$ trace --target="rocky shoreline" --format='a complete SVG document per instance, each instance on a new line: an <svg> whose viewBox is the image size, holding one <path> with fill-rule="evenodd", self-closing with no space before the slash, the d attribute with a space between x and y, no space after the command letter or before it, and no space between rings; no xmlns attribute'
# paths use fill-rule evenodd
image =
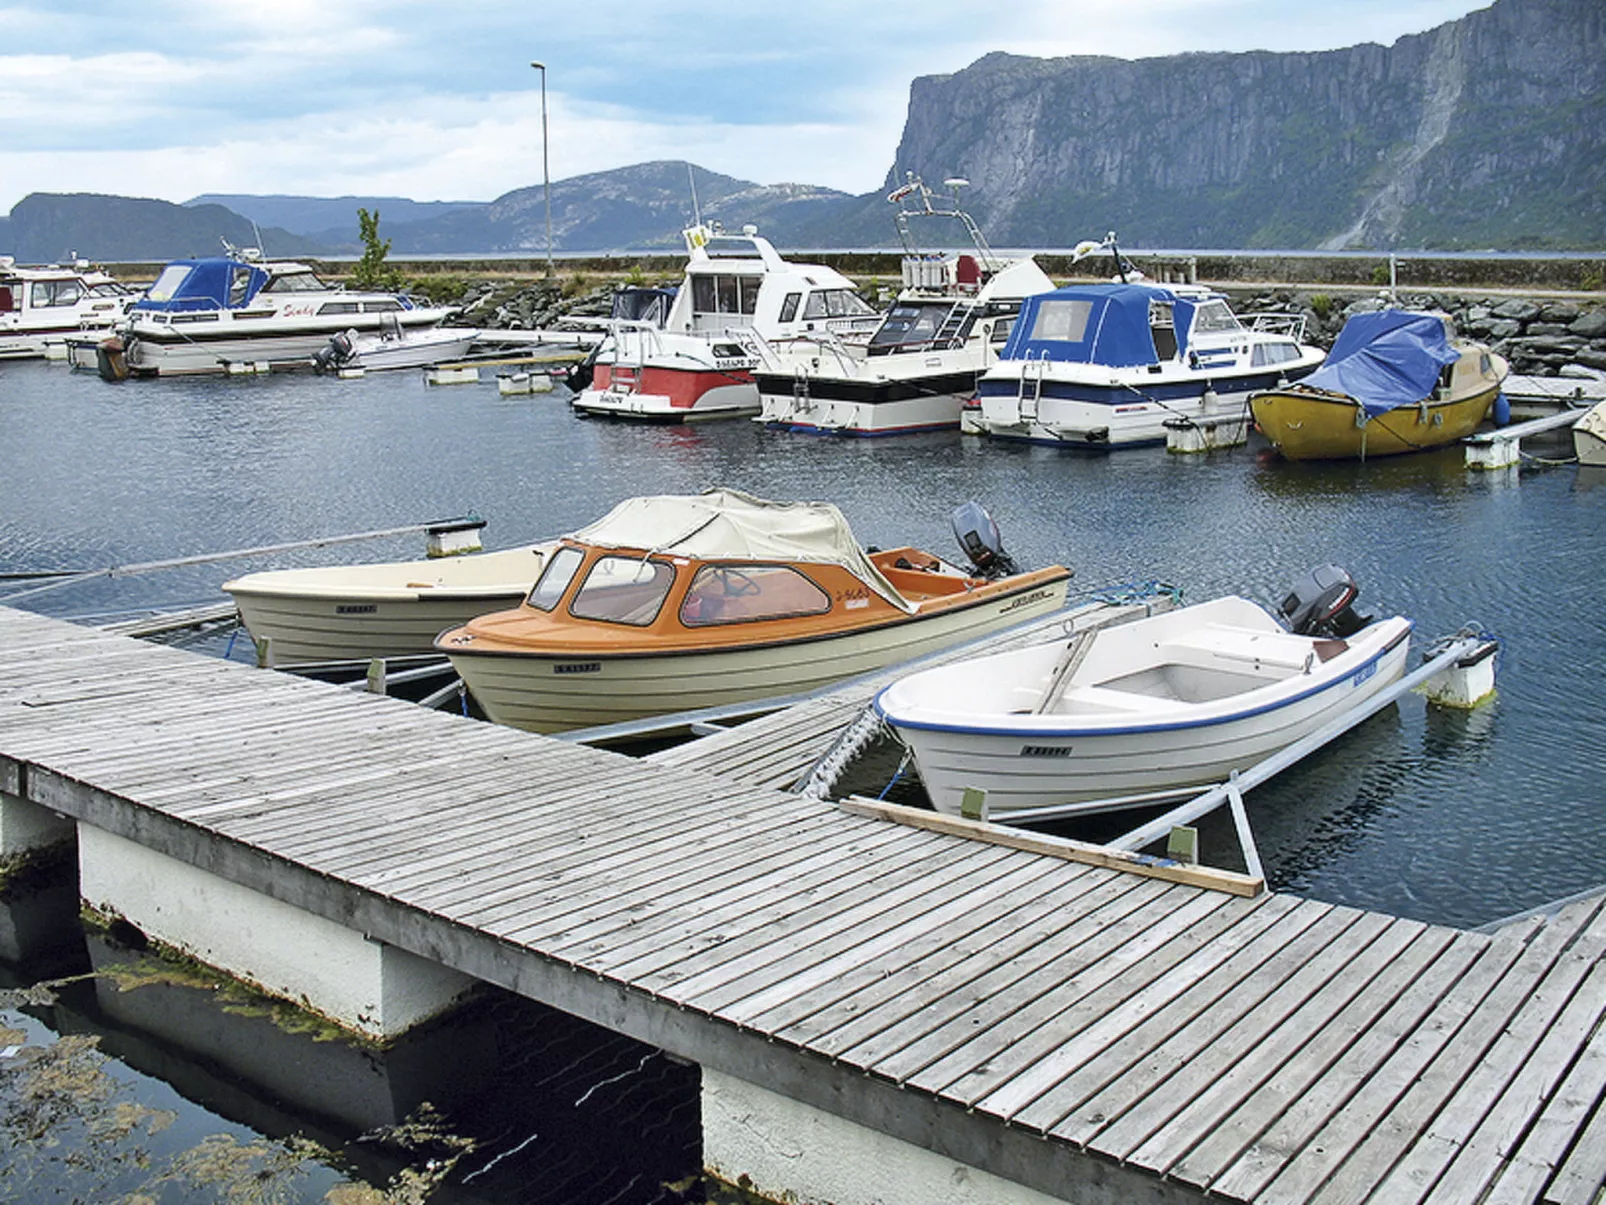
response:
<svg viewBox="0 0 1606 1205"><path fill-rule="evenodd" d="M1485 342L1510 362L1513 374L1606 379L1606 302L1539 296L1505 296L1476 293L1457 294L1401 290L1397 298L1403 307L1448 313L1458 334ZM484 329L547 330L567 319L608 316L614 290L626 280L594 282L583 274L532 281L476 281L450 302L458 309L455 322ZM1350 314L1383 308L1385 295L1376 289L1317 289L1224 284L1235 310L1244 318L1267 312L1298 312L1306 318L1306 341L1329 348ZM861 291L880 305L890 301L897 282L876 277L860 279ZM673 279L652 283L675 284Z"/></svg>

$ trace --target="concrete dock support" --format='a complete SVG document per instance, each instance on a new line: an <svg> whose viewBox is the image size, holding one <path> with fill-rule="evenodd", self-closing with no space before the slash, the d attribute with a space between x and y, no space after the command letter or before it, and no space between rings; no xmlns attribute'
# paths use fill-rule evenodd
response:
<svg viewBox="0 0 1606 1205"><path fill-rule="evenodd" d="M80 894L89 905L124 918L152 938L372 1039L389 1039L451 1007L476 983L471 977L364 936L358 932L83 823L79 832Z"/></svg>
<svg viewBox="0 0 1606 1205"><path fill-rule="evenodd" d="M1064 1205L1064 1201L704 1067L702 1077L704 1168L728 1183L737 1184L770 1199L803 1205L984 1205Z"/></svg>
<svg viewBox="0 0 1606 1205"><path fill-rule="evenodd" d="M49 809L22 798L0 785L0 861L69 841L74 835L74 822Z"/></svg>

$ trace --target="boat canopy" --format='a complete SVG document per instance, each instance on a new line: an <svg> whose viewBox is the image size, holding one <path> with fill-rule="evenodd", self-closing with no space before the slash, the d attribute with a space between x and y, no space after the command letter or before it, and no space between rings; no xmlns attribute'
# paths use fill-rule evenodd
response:
<svg viewBox="0 0 1606 1205"><path fill-rule="evenodd" d="M1360 403L1369 416L1375 416L1401 406L1415 405L1432 395L1442 369L1457 362L1460 354L1450 347L1443 317L1428 313L1392 309L1351 315L1321 367L1305 378L1300 384L1346 395Z"/></svg>
<svg viewBox="0 0 1606 1205"><path fill-rule="evenodd" d="M844 567L892 604L909 613L916 609L877 569L855 540L844 516L833 504L818 502L774 502L731 489L710 489L699 495L671 495L636 497L620 503L601 519L571 534L576 541L607 548L638 549L653 553L669 553L702 560L781 562L831 564Z"/></svg>
<svg viewBox="0 0 1606 1205"><path fill-rule="evenodd" d="M1096 364L1111 367L1137 367L1160 363L1151 322L1154 306L1169 307L1169 326L1174 326L1176 348L1185 347L1199 300L1155 285L1131 283L1068 286L1027 298L1000 357L1004 359L1046 358L1053 361Z"/></svg>
<svg viewBox="0 0 1606 1205"><path fill-rule="evenodd" d="M269 273L260 266L225 257L174 260L169 263L135 308L140 310L179 311L240 307L253 299L269 279Z"/></svg>

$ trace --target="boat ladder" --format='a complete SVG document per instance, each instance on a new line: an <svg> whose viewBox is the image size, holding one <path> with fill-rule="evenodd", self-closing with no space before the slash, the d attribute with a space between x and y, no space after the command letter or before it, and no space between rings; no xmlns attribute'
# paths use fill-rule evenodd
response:
<svg viewBox="0 0 1606 1205"><path fill-rule="evenodd" d="M932 350L943 350L959 344L961 334L974 311L974 306L962 302L955 305L944 320L931 343Z"/></svg>
<svg viewBox="0 0 1606 1205"><path fill-rule="evenodd" d="M1034 359L1028 356L1022 362L1018 384L1017 407L1017 420L1021 423L1033 422L1037 419L1043 379L1049 359L1045 351L1040 358Z"/></svg>

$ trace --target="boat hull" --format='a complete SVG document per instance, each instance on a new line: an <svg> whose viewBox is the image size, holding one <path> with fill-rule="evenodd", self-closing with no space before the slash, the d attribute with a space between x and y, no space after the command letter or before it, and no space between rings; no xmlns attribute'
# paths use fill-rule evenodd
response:
<svg viewBox="0 0 1606 1205"><path fill-rule="evenodd" d="M575 395L572 405L583 414L660 422L684 422L740 417L759 413L759 394L749 368L672 368L649 364L631 373L600 361L596 366L593 386Z"/></svg>
<svg viewBox="0 0 1606 1205"><path fill-rule="evenodd" d="M1588 467L1606 467L1606 401L1596 405L1573 426L1574 448L1580 465Z"/></svg>
<svg viewBox="0 0 1606 1205"><path fill-rule="evenodd" d="M235 320L225 314L212 320L205 331L181 328L182 334L158 327L153 323L134 323L127 332L125 354L129 369L137 376L190 375L227 372L230 364L269 363L284 367L310 367L312 357L325 348L333 336L354 328L360 332L380 330L380 318L392 320L406 330L429 328L438 323L443 312L415 310L396 314L311 316L290 325L270 320Z"/></svg>
<svg viewBox="0 0 1606 1205"><path fill-rule="evenodd" d="M939 361L921 374L875 378L798 377L761 373L755 375L762 408L757 421L796 432L872 436L959 428L962 407L973 394L982 369L974 367L944 368Z"/></svg>
<svg viewBox="0 0 1606 1205"><path fill-rule="evenodd" d="M1293 668L1278 684L1246 690L1211 704L1156 706L1147 693L1109 684L1069 689L1067 714L1031 715L1029 706L959 718L922 707L920 690L930 691L934 674L947 674L949 690L963 667L928 672L925 685L894 684L877 697L876 708L911 750L926 792L937 810L958 815L966 788L986 790L989 810L997 814L1050 805L1091 814L1131 806L1111 801L1142 793L1216 784L1308 735L1339 714L1385 689L1402 676L1408 655L1410 621L1396 618L1372 625L1339 660L1303 673ZM1027 650L971 663L973 673L1006 678L1020 674L1035 696L1053 668L1060 646ZM1245 663L1234 671L1218 664L1209 673L1239 672L1246 683L1265 666ZM978 681L970 692L973 697L985 689Z"/></svg>
<svg viewBox="0 0 1606 1205"><path fill-rule="evenodd" d="M1086 369L1082 366L1047 364L1041 381L1020 378L1021 362L995 367L981 383L967 430L1001 439L1097 449L1161 445L1167 441L1166 420L1195 419L1243 413L1252 394L1299 379L1319 366L1319 356L1309 356L1305 361L1285 363L1265 372L1213 376L1174 372L1148 379L1123 369L1132 379L1120 380L1119 372L1105 370L1103 381L1077 379Z"/></svg>
<svg viewBox="0 0 1606 1205"><path fill-rule="evenodd" d="M1251 408L1258 428L1283 456L1291 460L1360 459L1429 450L1452 443L1475 431L1488 415L1500 388L1497 381L1469 395L1397 408L1357 424L1358 406L1354 399L1332 394L1280 390L1261 393L1251 400Z"/></svg>
<svg viewBox="0 0 1606 1205"><path fill-rule="evenodd" d="M1068 581L1061 577L990 596L986 601L907 617L873 627L767 644L696 650L564 657L530 653L446 651L475 699L492 721L531 731L553 732L806 692L895 663L920 657L1051 612L1063 606Z"/></svg>
<svg viewBox="0 0 1606 1205"><path fill-rule="evenodd" d="M255 641L269 640L271 664L282 667L313 663L433 654L436 635L478 616L517 605L538 575L547 544L437 560L263 572L226 582L223 588L234 598L243 623Z"/></svg>

